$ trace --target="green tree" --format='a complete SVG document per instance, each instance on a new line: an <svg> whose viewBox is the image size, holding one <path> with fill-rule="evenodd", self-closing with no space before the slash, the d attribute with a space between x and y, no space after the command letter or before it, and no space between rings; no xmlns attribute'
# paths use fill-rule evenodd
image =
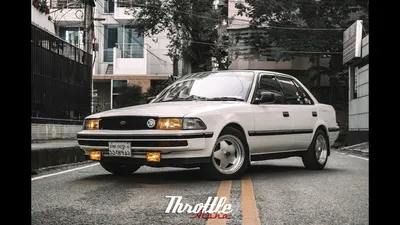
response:
<svg viewBox="0 0 400 225"><path fill-rule="evenodd" d="M116 108L128 107L131 106L143 104L145 103L144 97L142 93L142 87L137 85L132 85L134 86L128 86L123 88L120 95L119 95L117 99L115 99L117 107Z"/></svg>
<svg viewBox="0 0 400 225"><path fill-rule="evenodd" d="M250 26L259 31L252 34L249 39L244 40L253 46L255 51L261 53L275 46L283 51L276 51L276 60L292 60L297 55L308 56L311 60L315 60L320 54L315 54L311 52L342 52L343 31L356 21L350 19L350 14L358 11L365 12L360 18L364 20L364 25L368 30L368 23L369 19L367 10L368 6L368 0L338 0L334 1L326 0L245 0L246 5L241 3L235 4L239 11L239 15L248 15L251 19ZM340 69L341 60L340 56L332 58L332 69Z"/></svg>
<svg viewBox="0 0 400 225"><path fill-rule="evenodd" d="M277 61L281 61L291 60L296 56L303 56L309 57L310 61L317 64L310 68L306 71L310 78L309 84L317 82L317 99L320 92L320 82L321 74L328 74L331 78L332 84L337 85L342 81L345 80L343 72L344 67L342 63L343 33L356 19L362 19L365 29L368 29L369 17L367 12L369 0L339 0L335 1L323 0L245 0L245 4L239 3L235 5L239 10L239 15L246 15L251 18L250 27L255 30L247 39L243 39L244 42L252 47L249 55L262 55L266 53L275 53L275 57ZM330 57L329 67L321 67L319 62L322 54ZM350 18L350 14L359 12L359 18Z"/></svg>
<svg viewBox="0 0 400 225"><path fill-rule="evenodd" d="M139 34L143 34L147 36L156 35L165 31L170 41L168 47L170 56L174 64L174 75L177 75L177 64L179 59L183 57L189 58L192 63L192 70L197 71L203 71L208 69L207 66L211 57L218 57L218 62L223 62L225 55L220 53L223 46L219 44L218 33L218 27L225 17L222 15L226 11L213 9L213 0L135 0L131 8L126 12L132 16L132 24Z"/></svg>

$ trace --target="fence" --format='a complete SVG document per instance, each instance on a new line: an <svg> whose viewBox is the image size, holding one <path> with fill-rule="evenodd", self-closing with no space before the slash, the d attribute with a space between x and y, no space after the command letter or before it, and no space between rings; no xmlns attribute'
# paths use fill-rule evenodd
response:
<svg viewBox="0 0 400 225"><path fill-rule="evenodd" d="M36 26L32 24L31 29L31 118L41 118L66 120L81 120L86 116L90 114L91 94L92 70L91 55Z"/></svg>

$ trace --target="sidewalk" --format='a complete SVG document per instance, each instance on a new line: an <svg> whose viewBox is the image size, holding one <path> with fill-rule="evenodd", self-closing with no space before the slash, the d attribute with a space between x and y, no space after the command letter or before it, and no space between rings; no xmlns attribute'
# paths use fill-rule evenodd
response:
<svg viewBox="0 0 400 225"><path fill-rule="evenodd" d="M336 150L340 151L351 152L356 154L360 154L364 156L369 156L369 142L366 142L362 143L350 146L341 147Z"/></svg>
<svg viewBox="0 0 400 225"><path fill-rule="evenodd" d="M84 151L79 148L77 140L50 140L36 141L32 141L31 146L31 171L33 172L44 168L61 165L85 161Z"/></svg>

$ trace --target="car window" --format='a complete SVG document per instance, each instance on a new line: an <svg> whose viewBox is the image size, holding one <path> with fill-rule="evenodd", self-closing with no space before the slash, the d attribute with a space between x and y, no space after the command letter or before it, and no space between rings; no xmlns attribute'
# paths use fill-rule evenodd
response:
<svg viewBox="0 0 400 225"><path fill-rule="evenodd" d="M294 79L293 82L298 89L299 92L304 101L303 100L303 104L307 104L311 105L314 104L311 98L310 97L300 85L295 80Z"/></svg>
<svg viewBox="0 0 400 225"><path fill-rule="evenodd" d="M304 99L301 95L300 91L299 90L296 86L291 79L278 77L277 79L280 83L282 87L285 99L287 104L305 104Z"/></svg>
<svg viewBox="0 0 400 225"><path fill-rule="evenodd" d="M272 92L275 96L275 100L274 104L283 104L283 94L281 90L281 88L275 77L266 75L262 75L264 76L261 76L259 84L257 91L258 93L263 92Z"/></svg>

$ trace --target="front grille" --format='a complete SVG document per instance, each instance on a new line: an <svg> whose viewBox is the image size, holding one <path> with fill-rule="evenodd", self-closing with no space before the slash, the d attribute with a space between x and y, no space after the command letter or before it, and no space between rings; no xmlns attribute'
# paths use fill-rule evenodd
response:
<svg viewBox="0 0 400 225"><path fill-rule="evenodd" d="M150 119L154 119L155 120L155 124L157 123L157 118L153 117L130 116L119 116L117 117L107 117L101 118L99 125L100 130L101 129L112 130L143 130L156 129L155 125L153 127L149 128L147 124L147 123Z"/></svg>

